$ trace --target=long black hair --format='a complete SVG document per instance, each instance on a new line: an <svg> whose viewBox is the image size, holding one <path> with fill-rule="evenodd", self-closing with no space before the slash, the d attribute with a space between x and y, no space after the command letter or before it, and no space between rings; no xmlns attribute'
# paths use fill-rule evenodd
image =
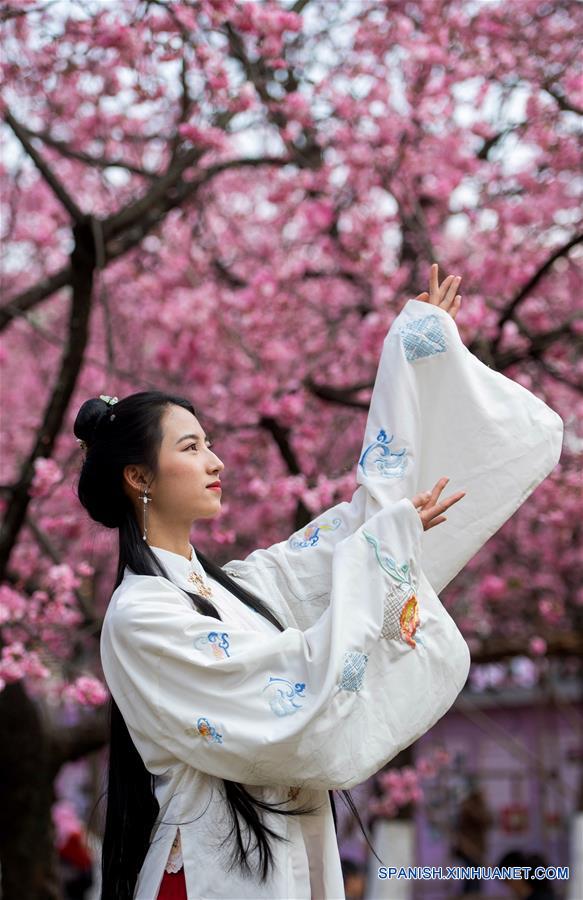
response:
<svg viewBox="0 0 583 900"><path fill-rule="evenodd" d="M194 406L184 397L160 391L142 391L111 404L101 398L92 398L84 402L77 413L73 429L76 437L85 443L86 452L78 482L78 499L94 521L119 531L119 554L115 589L122 582L126 565L136 574L169 576L161 561L142 537L133 504L123 486L125 465L145 465L154 477L158 471L158 457L162 439L162 416L169 405L178 405L196 415ZM155 776L147 770L132 740L119 708L111 696L109 703L110 734L106 815L102 851L102 900L132 900L136 882L148 849L151 831L159 813L159 805L155 795ZM284 816L312 814L317 808L307 806L285 810L254 797L239 783L223 779L224 794L232 826L228 839L234 837L232 863L250 873L249 854L257 848L261 881L265 881L273 864L273 854L270 839L287 840L265 824L261 816L262 809ZM234 580L219 566L195 547L195 552L206 573L282 631L284 627L265 603ZM221 620L221 616L210 600L193 592L187 592L199 613ZM368 843L367 836L349 791L342 791L343 799L355 816ZM333 792L329 792L335 827L337 823Z"/></svg>

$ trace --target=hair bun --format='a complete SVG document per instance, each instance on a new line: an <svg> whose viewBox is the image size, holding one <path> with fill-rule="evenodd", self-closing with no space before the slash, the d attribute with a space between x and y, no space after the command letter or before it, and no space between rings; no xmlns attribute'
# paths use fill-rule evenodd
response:
<svg viewBox="0 0 583 900"><path fill-rule="evenodd" d="M109 404L100 398L90 398L82 404L77 414L73 427L73 431L76 437L82 440L88 445L92 442L98 425L101 420L109 408Z"/></svg>

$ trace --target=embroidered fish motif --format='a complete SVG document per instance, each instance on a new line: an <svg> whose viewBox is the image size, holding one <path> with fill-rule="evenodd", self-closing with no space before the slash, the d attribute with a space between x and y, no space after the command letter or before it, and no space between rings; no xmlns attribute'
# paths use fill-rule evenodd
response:
<svg viewBox="0 0 583 900"><path fill-rule="evenodd" d="M199 717L197 721L196 726L185 729L185 733L191 736L201 736L209 743L223 743L223 736L218 730L216 726L211 723L206 717Z"/></svg>
<svg viewBox="0 0 583 900"><path fill-rule="evenodd" d="M230 657L229 651L230 641L229 634L226 632L221 633L213 631L195 638L193 642L195 649L205 652L210 651L215 659L222 659L226 657Z"/></svg>
<svg viewBox="0 0 583 900"><path fill-rule="evenodd" d="M378 434L376 440L369 444L358 461L364 475L377 474L384 478L402 477L408 465L407 448L396 451L388 446L394 439L394 435L388 437L386 432L382 428ZM371 472L370 468L374 467L375 471Z"/></svg>
<svg viewBox="0 0 583 900"><path fill-rule="evenodd" d="M356 692L360 690L362 686L364 678L364 674L368 660L368 655L358 651L346 651L344 655L343 664L343 668L340 679L338 683L339 688L343 690Z"/></svg>
<svg viewBox="0 0 583 900"><path fill-rule="evenodd" d="M287 540L293 550L302 549L307 547L314 546L318 543L321 532L335 531L341 524L341 518L334 518L331 523L322 522L309 524L300 536L293 535Z"/></svg>
<svg viewBox="0 0 583 900"><path fill-rule="evenodd" d="M302 704L297 702L297 698L305 698L305 683L293 683L285 679L276 677L270 676L269 681L261 693L268 692L267 696L272 712L278 716L282 716L294 714L297 710L302 708Z"/></svg>
<svg viewBox="0 0 583 900"><path fill-rule="evenodd" d="M444 352L447 348L445 335L438 316L434 314L430 314L419 319L412 320L398 330L407 360L413 362L418 359Z"/></svg>

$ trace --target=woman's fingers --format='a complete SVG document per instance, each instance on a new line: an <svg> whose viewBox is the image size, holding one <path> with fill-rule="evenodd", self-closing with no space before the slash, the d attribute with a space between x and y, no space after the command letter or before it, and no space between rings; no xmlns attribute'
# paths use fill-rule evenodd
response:
<svg viewBox="0 0 583 900"><path fill-rule="evenodd" d="M416 495L412 501L418 510L424 526L425 530L448 519L442 513L464 497L467 493L464 491L459 491L438 503L438 497L444 489L449 480L449 477L441 477L431 491L422 492Z"/></svg>
<svg viewBox="0 0 583 900"><path fill-rule="evenodd" d="M461 276L448 275L439 286L438 268L438 264L434 263L431 267L430 272L430 279L429 302L435 305L438 305L451 314L454 319L457 314L461 300L461 295L457 294L461 280ZM425 299L425 295L419 295L418 299Z"/></svg>
<svg viewBox="0 0 583 900"><path fill-rule="evenodd" d="M440 305L447 311L448 311L454 300L461 280L461 276L457 276L452 279L447 289L442 302Z"/></svg>
<svg viewBox="0 0 583 900"><path fill-rule="evenodd" d="M425 530L428 530L438 524L444 521L446 521L447 517L446 516L442 516L438 518L433 520L432 520L426 525Z"/></svg>
<svg viewBox="0 0 583 900"><path fill-rule="evenodd" d="M428 511L434 510L432 515L436 515L446 510L454 503L459 501L465 495L466 491L459 491L448 498L443 500L438 505L437 500L438 496L444 489L449 480L447 477L442 477L436 484L431 494L432 503Z"/></svg>
<svg viewBox="0 0 583 900"><path fill-rule="evenodd" d="M439 288L438 295L438 304L441 305L445 298L448 289L451 284L454 277L453 275L448 275L441 284Z"/></svg>
<svg viewBox="0 0 583 900"><path fill-rule="evenodd" d="M412 500L413 505L417 508L422 507L428 502L431 496L431 491L426 491L418 494L413 497Z"/></svg>
<svg viewBox="0 0 583 900"><path fill-rule="evenodd" d="M439 305L446 308L449 303L455 294L456 291L459 284L460 277L451 275L443 280L440 290L440 296Z"/></svg>
<svg viewBox="0 0 583 900"><path fill-rule="evenodd" d="M453 495L448 499L443 501L436 507L439 512L443 512L455 503L459 501L462 497L466 495L466 491L460 491Z"/></svg>
<svg viewBox="0 0 583 900"><path fill-rule="evenodd" d="M434 263L431 267L430 274L430 296L433 297L438 295L439 288L438 277L438 264Z"/></svg>
<svg viewBox="0 0 583 900"><path fill-rule="evenodd" d="M449 481L449 477L444 476L437 481L430 493L430 496L432 504L435 504L439 495L444 489L446 485Z"/></svg>

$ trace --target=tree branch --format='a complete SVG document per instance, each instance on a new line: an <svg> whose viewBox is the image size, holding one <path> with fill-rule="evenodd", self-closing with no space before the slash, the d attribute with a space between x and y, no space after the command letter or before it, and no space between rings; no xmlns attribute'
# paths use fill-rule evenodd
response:
<svg viewBox="0 0 583 900"><path fill-rule="evenodd" d="M491 352L493 357L496 356L502 337L503 326L508 321L513 318L516 310L519 305L530 293L538 283L548 272L554 264L556 260L568 254L572 248L583 241L583 233L575 235L563 245L552 252L545 262L541 264L531 277L522 287L511 301L503 312L498 323L498 330L491 344Z"/></svg>
<svg viewBox="0 0 583 900"><path fill-rule="evenodd" d="M289 440L290 429L281 425L276 419L271 416L262 416L258 424L272 435L278 447L290 474L294 475L301 474L301 469ZM301 499L298 499L294 520L294 530L299 529L311 521L313 515Z"/></svg>
<svg viewBox="0 0 583 900"><path fill-rule="evenodd" d="M518 329L530 342L529 346L523 350L514 350L504 351L491 358L491 363L498 371L503 371L510 366L517 363L534 359L538 362L542 362L542 354L558 340L567 339L573 339L575 348L583 349L583 338L572 329L572 322L583 317L583 313L577 313L568 320L550 331L539 333L533 333L521 322L515 318Z"/></svg>
<svg viewBox="0 0 583 900"><path fill-rule="evenodd" d="M24 522L31 497L29 491L34 475L34 462L38 457L49 458L62 425L70 398L74 390L81 367L88 336L93 276L96 262L93 232L91 217L87 217L82 223L78 223L73 227L74 247L71 255L72 279L72 298L68 328L68 341L63 355L59 374L45 410L42 423L37 433L33 447L21 467L4 520L0 529L0 582L4 577L12 549Z"/></svg>
<svg viewBox="0 0 583 900"><path fill-rule="evenodd" d="M60 723L58 728L53 728L50 733L51 747L51 764L55 776L65 763L77 761L90 753L96 752L107 745L109 738L108 703L91 710L85 710L81 721L71 726L64 726Z"/></svg>
<svg viewBox="0 0 583 900"><path fill-rule="evenodd" d="M116 243L105 244L104 264L118 258L139 244L145 235L164 218L169 211L181 205L194 196L197 190L217 174L235 167L258 167L262 165L287 166L293 161L286 157L253 157L225 161L203 169L196 180L186 182L179 180L174 184L166 185L166 195L146 195L152 205L150 211L145 197L100 224L105 238L113 233L119 235ZM69 285L72 280L72 267L68 265L21 294L14 297L0 309L0 331L6 327L13 319L33 307L56 291Z"/></svg>
<svg viewBox="0 0 583 900"><path fill-rule="evenodd" d="M59 290L70 285L72 278L72 267L68 265L57 272L45 278L32 287L13 298L0 308L0 331L10 324L12 319L22 315L31 309L39 303Z"/></svg>
<svg viewBox="0 0 583 900"><path fill-rule="evenodd" d="M548 375L561 383L582 394L583 394L583 382L572 382L542 358L537 360L538 364L546 371Z"/></svg>
<svg viewBox="0 0 583 900"><path fill-rule="evenodd" d="M471 659L473 663L490 663L517 656L531 656L527 646L528 637L514 638L500 637L485 640L475 649L471 650ZM576 632L550 633L542 635L547 643L546 656L568 656L583 657L583 632Z"/></svg>
<svg viewBox="0 0 583 900"><path fill-rule="evenodd" d="M561 110L571 112L583 117L583 108L577 106L569 101L564 94L560 93L553 87L553 83L549 81L543 83L544 90L551 96L552 96Z"/></svg>
<svg viewBox="0 0 583 900"><path fill-rule="evenodd" d="M64 187L54 174L50 167L36 150L29 139L24 128L8 110L5 115L5 120L23 146L26 151L57 198L68 212L73 220L78 223L83 220L84 215L73 199L67 192Z"/></svg>
<svg viewBox="0 0 583 900"><path fill-rule="evenodd" d="M159 178L159 173L145 169L123 160L117 160L104 156L99 157L80 151L74 150L64 141L59 140L53 137L46 131L38 132L21 125L23 131L29 138L36 138L59 152L62 156L82 162L92 167L102 169L113 167L122 168L132 173L151 180Z"/></svg>
<svg viewBox="0 0 583 900"><path fill-rule="evenodd" d="M9 7L0 11L0 22L5 22L18 17L27 15L34 12L44 12L51 6L60 1L58 0L49 0L42 6L32 6L21 9L11 8Z"/></svg>
<svg viewBox="0 0 583 900"><path fill-rule="evenodd" d="M26 524L33 534L43 552L57 565L61 564L63 560L56 550L49 538L38 526L31 516L27 516L26 520ZM95 616L95 611L90 603L86 599L81 591L75 589L74 592L77 602L84 616L84 620L83 625L93 630L97 633L101 626L101 621Z"/></svg>
<svg viewBox="0 0 583 900"><path fill-rule="evenodd" d="M354 392L373 387L373 383L367 382L343 388L339 388L330 386L316 384L309 375L303 381L304 387L311 392L314 396L332 403L344 406L368 411L370 403L354 399L352 395Z"/></svg>
<svg viewBox="0 0 583 900"><path fill-rule="evenodd" d="M273 79L273 72L260 56L255 60L250 60L240 35L236 32L231 23L226 21L223 29L228 39L230 55L240 63L247 79L253 84L259 96L263 102L268 120L276 126L278 130L283 128L287 122L285 115L275 104L274 98L270 94L267 88L268 81ZM301 147L280 135L289 153L295 155L299 165L312 169L317 169L322 165L323 159L322 149L318 144L314 130L310 127L303 127L303 136L306 144Z"/></svg>

